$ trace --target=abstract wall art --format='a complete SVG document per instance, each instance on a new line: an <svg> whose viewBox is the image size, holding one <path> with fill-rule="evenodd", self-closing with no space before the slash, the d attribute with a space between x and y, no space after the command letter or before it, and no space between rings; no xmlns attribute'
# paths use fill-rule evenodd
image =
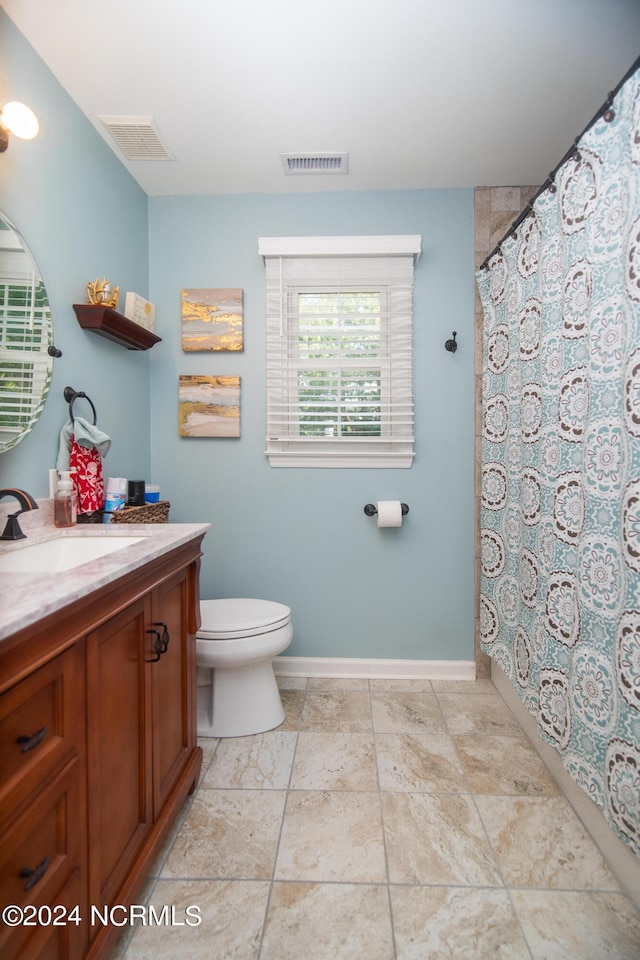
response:
<svg viewBox="0 0 640 960"><path fill-rule="evenodd" d="M213 437L236 438L240 437L240 376L179 375L179 437Z"/></svg>
<svg viewBox="0 0 640 960"><path fill-rule="evenodd" d="M243 290L236 288L194 288L181 290L182 348L184 352L230 351L235 352L243 352Z"/></svg>

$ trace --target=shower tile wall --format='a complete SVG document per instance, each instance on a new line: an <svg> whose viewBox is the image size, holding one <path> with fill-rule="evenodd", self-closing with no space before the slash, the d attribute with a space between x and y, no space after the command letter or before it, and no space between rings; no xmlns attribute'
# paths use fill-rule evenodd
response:
<svg viewBox="0 0 640 960"><path fill-rule="evenodd" d="M538 186L514 187L479 187L475 189L475 264L476 270L506 233L508 229L537 191ZM482 440L481 436L482 414L482 359L483 313L477 288L475 294L475 368L476 424L475 428L476 448L475 452L476 472L475 494L476 504L475 568L476 572L475 647L476 672L478 678L488 678L490 674L490 658L483 653L480 644L479 614L480 572L480 509Z"/></svg>

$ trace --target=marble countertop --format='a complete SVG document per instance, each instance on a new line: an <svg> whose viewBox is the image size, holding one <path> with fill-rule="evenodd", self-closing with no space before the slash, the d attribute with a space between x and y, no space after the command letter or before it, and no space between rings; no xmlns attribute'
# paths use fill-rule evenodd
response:
<svg viewBox="0 0 640 960"><path fill-rule="evenodd" d="M71 528L59 529L52 524L50 512L46 510L20 515L20 525L27 538L19 541L0 541L0 556L58 536L85 537L105 536L110 538L140 536L143 540L95 560L87 562L68 570L52 573L0 572L0 640L56 611L176 548L206 533L210 527L209 523L125 524L110 525L92 524L79 524Z"/></svg>

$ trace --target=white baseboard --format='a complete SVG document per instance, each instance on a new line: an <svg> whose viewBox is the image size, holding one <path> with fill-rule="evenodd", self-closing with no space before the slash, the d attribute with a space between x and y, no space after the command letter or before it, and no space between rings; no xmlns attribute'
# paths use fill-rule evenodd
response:
<svg viewBox="0 0 640 960"><path fill-rule="evenodd" d="M353 658L293 657L279 656L272 661L276 676L288 677L345 678L412 679L475 680L475 661L404 660Z"/></svg>

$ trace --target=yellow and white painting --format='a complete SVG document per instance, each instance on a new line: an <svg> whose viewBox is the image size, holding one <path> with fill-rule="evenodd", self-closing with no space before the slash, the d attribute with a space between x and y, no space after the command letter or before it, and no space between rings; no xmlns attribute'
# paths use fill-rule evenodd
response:
<svg viewBox="0 0 640 960"><path fill-rule="evenodd" d="M234 438L240 436L240 376L215 376L179 375L179 436L188 437L227 437Z"/></svg>
<svg viewBox="0 0 640 960"><path fill-rule="evenodd" d="M211 289L185 289L181 290L182 348L184 352L209 351L243 351L243 290L236 288L213 288Z"/></svg>

